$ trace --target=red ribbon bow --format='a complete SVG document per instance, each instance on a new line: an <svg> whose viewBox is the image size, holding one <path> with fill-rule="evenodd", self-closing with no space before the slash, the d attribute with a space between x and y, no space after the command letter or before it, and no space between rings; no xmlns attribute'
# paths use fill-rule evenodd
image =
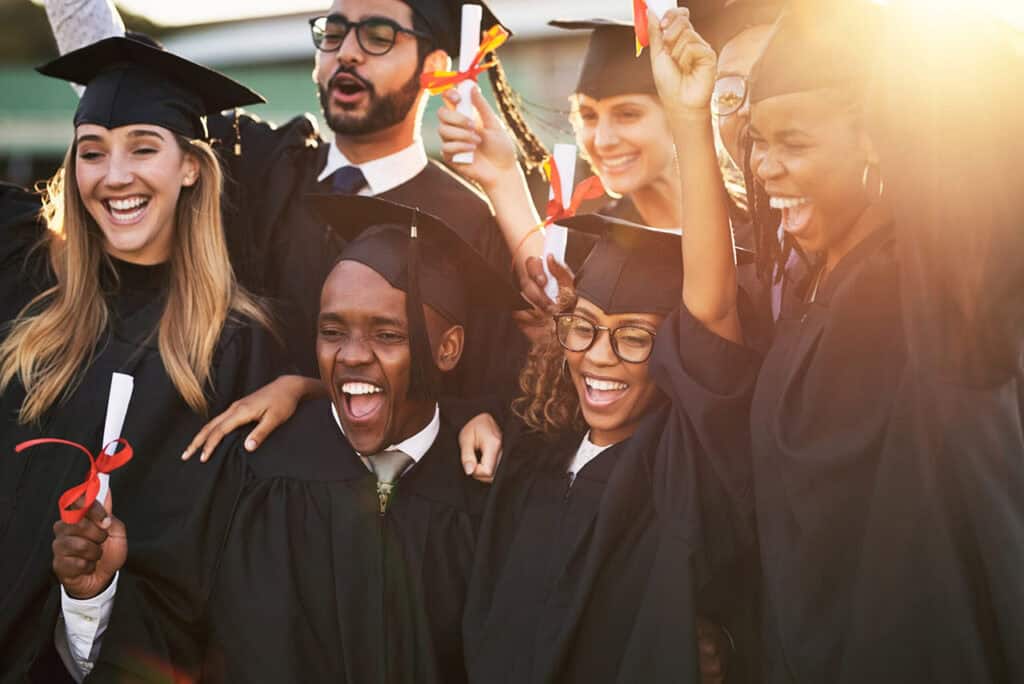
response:
<svg viewBox="0 0 1024 684"><path fill-rule="evenodd" d="M562 200L562 186L557 167L549 157L544 163L543 167L549 178L553 197L548 203L546 210L546 217L540 227L545 227L553 224L560 220L575 216L579 208L584 201L601 197L605 194L605 190L598 176L592 176L580 182L574 190L568 207L564 207Z"/></svg>
<svg viewBox="0 0 1024 684"><path fill-rule="evenodd" d="M97 458L87 448L75 442L52 438L43 438L23 442L15 446L15 452L19 453L27 449L44 444L60 444L75 447L87 455L90 462L89 474L84 482L65 491L59 498L59 508L62 521L68 524L75 524L83 518L96 499L100 487L99 472L108 474L130 461L133 455L133 449L125 439L118 439L105 446ZM83 494L85 498L84 503L80 508L72 510L70 508ZM105 449L112 444L117 444L122 447L112 454L107 454Z"/></svg>
<svg viewBox="0 0 1024 684"><path fill-rule="evenodd" d="M649 39L648 22L648 7L645 0L633 0L633 16L636 39L636 56L640 55L645 47L648 47L650 43Z"/></svg>
<svg viewBox="0 0 1024 684"><path fill-rule="evenodd" d="M495 60L482 64L484 57L496 50L508 40L509 36L508 32L500 25L495 25L486 32L478 50L467 70L455 72L449 71L437 71L427 74L420 74L420 85L434 95L441 93L464 81L475 80L482 73L495 66Z"/></svg>

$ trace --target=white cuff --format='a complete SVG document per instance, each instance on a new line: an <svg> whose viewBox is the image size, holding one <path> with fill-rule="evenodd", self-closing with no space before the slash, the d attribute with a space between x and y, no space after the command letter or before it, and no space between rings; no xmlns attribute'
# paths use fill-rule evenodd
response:
<svg viewBox="0 0 1024 684"><path fill-rule="evenodd" d="M89 599L80 600L70 597L61 586L61 603L68 646L70 654L81 672L87 675L91 670L98 654L103 634L108 626L115 596L119 572L115 574L109 586L100 594Z"/></svg>

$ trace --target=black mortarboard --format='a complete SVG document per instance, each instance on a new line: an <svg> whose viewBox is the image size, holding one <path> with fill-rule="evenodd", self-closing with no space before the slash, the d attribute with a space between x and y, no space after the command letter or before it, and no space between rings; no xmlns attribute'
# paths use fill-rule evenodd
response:
<svg viewBox="0 0 1024 684"><path fill-rule="evenodd" d="M668 314L679 306L681 297L682 269L679 232L653 229L642 225L598 214L581 214L570 218L559 220L559 224L572 230L600 237L575 277L576 293L591 301L608 314L639 313Z"/></svg>
<svg viewBox="0 0 1024 684"><path fill-rule="evenodd" d="M805 91L832 88L859 94L868 83L876 53L874 47L879 39L884 9L868 0L799 0L791 4L781 15L763 53L752 69L750 80L750 100L752 104L771 97Z"/></svg>
<svg viewBox="0 0 1024 684"><path fill-rule="evenodd" d="M733 0L720 9L710 13L700 21L699 31L701 35L712 47L716 52L720 52L724 45L750 27L773 24L777 19L785 0Z"/></svg>
<svg viewBox="0 0 1024 684"><path fill-rule="evenodd" d="M598 237L596 244L576 274L575 291L601 308L606 314L645 313L666 315L680 306L683 273L679 230L659 229L599 214L580 214L573 217L559 220L559 224L571 230ZM751 263L753 254L748 250L736 247L737 261L741 264Z"/></svg>
<svg viewBox="0 0 1024 684"><path fill-rule="evenodd" d="M648 54L636 55L636 34L633 22L601 18L579 20L559 19L548 22L550 26L568 30L588 30L592 32L584 58L575 92L597 99L627 94L643 94L658 95ZM700 33L704 21L712 16L724 0L695 0L691 2L678 2L677 5L689 7L694 26Z"/></svg>
<svg viewBox="0 0 1024 684"><path fill-rule="evenodd" d="M204 138L206 134L204 117L230 108L265 102L260 95L226 76L169 52L130 38L111 37L66 54L36 69L40 74L87 86L74 117L74 125L86 123L97 124L110 129L133 124L149 124L158 125L191 139Z"/></svg>
<svg viewBox="0 0 1024 684"><path fill-rule="evenodd" d="M636 53L635 31L632 22L596 18L583 20L553 20L548 24L559 29L592 31L580 72L575 92L598 100L626 94L657 94L649 57L645 54L637 58Z"/></svg>
<svg viewBox="0 0 1024 684"><path fill-rule="evenodd" d="M479 4L482 8L481 30L485 32L500 22L489 8L486 3L479 0L469 3L458 0L404 0L412 9L429 27L435 46L443 50L453 57L457 55L460 48L461 26L461 8L463 4Z"/></svg>
<svg viewBox="0 0 1024 684"><path fill-rule="evenodd" d="M453 324L465 324L470 309L515 310L526 308L526 304L510 281L490 265L486 258L441 219L412 208L374 197L330 194L309 196L313 209L348 242L339 259L357 261L376 271L393 287L406 292L413 374L410 392L429 397L436 395L438 373L435 364L431 362L422 304L430 306Z"/></svg>

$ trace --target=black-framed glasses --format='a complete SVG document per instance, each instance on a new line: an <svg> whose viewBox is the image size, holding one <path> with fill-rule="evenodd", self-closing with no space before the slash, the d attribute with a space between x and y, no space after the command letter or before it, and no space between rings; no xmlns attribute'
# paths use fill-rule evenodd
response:
<svg viewBox="0 0 1024 684"><path fill-rule="evenodd" d="M380 56L389 52L394 46L400 32L424 39L430 39L429 35L404 27L389 19L382 17L373 17L357 22L353 22L340 15L334 14L309 19L313 43L318 50L325 52L335 52L340 49L350 31L355 30L359 46L366 54Z"/></svg>
<svg viewBox="0 0 1024 684"><path fill-rule="evenodd" d="M648 360L653 350L656 333L636 325L625 325L614 328L597 325L582 316L570 313L554 315L556 336L562 348L574 352L584 352L592 347L601 331L605 331L609 334L612 350L620 360L630 363L642 363Z"/></svg>
<svg viewBox="0 0 1024 684"><path fill-rule="evenodd" d="M711 102L712 110L717 116L728 116L738 111L746 101L748 86L746 77L738 74L723 74L716 78Z"/></svg>

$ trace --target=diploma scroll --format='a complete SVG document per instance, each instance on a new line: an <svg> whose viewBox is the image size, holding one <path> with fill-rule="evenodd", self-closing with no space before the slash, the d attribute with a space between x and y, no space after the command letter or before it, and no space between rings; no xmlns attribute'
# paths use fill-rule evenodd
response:
<svg viewBox="0 0 1024 684"><path fill-rule="evenodd" d="M677 7L675 0L647 0L647 6L655 15L659 20L663 18L665 13L670 9Z"/></svg>
<svg viewBox="0 0 1024 684"><path fill-rule="evenodd" d="M480 42L482 18L482 6L474 4L464 4L462 7L459 64L459 71L467 71L472 68L474 59L480 48ZM475 79L460 82L456 87L460 97L460 101L457 107L457 111L473 120L477 119L476 114L472 101L472 90L475 84ZM471 164L474 160L474 154L470 152L464 152L453 156L453 162L459 164Z"/></svg>
<svg viewBox="0 0 1024 684"><path fill-rule="evenodd" d="M103 436L104 454L113 455L118 447L117 440L120 438L129 404L132 396L134 384L133 376L115 372L112 376L104 426ZM98 473L100 487L96 500L102 504L106 502L109 492L109 475L105 473Z"/></svg>
<svg viewBox="0 0 1024 684"><path fill-rule="evenodd" d="M561 202L563 209L569 209L572 199L574 188L575 168L577 156L577 150L575 145L559 143L555 145L552 155L552 162L557 170L557 174L561 182L561 197L554 198L555 187L551 189L549 199L555 199ZM552 255L561 263L565 262L567 243L567 231L563 226L551 225L546 228L543 265L547 278L545 289L546 295L553 301L557 300L559 285L549 270L547 260L548 255Z"/></svg>

